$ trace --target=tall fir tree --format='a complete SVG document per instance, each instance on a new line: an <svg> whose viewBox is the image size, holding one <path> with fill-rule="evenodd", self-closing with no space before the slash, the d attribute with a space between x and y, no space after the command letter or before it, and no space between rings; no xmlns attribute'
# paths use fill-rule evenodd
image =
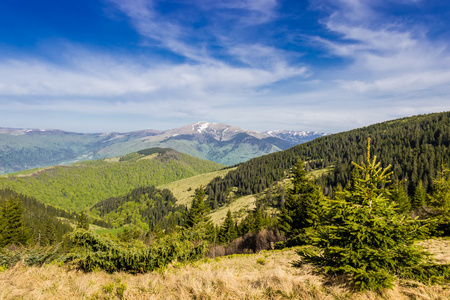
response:
<svg viewBox="0 0 450 300"><path fill-rule="evenodd" d="M285 203L282 207L278 220L278 227L283 233L289 237L292 237L302 233L304 229L312 226L317 223L320 216L320 203L322 196L319 190L312 181L307 178L303 162L299 160L293 169L291 183L292 183L292 187L288 189Z"/></svg>
<svg viewBox="0 0 450 300"><path fill-rule="evenodd" d="M442 166L442 171L438 178L434 179L432 184L431 205L436 208L438 208L443 214L450 215L450 170L446 166Z"/></svg>
<svg viewBox="0 0 450 300"><path fill-rule="evenodd" d="M450 171L444 164L442 167L442 171L438 178L434 179L432 185L432 193L430 197L431 201L431 205L435 211L438 227L436 232L449 236L450 234Z"/></svg>
<svg viewBox="0 0 450 300"><path fill-rule="evenodd" d="M210 219L208 215L210 208L207 206L205 201L206 193L202 185L195 190L195 194L193 199L192 204L187 213L185 224L186 227L193 227L197 224L202 223L209 223Z"/></svg>
<svg viewBox="0 0 450 300"><path fill-rule="evenodd" d="M413 199L412 204L413 209L417 209L426 206L427 193L426 192L422 181L419 181L417 186L416 186Z"/></svg>
<svg viewBox="0 0 450 300"><path fill-rule="evenodd" d="M239 223L238 230L238 234L241 236L251 232L254 232L255 230L255 221L252 210L251 210L243 220Z"/></svg>
<svg viewBox="0 0 450 300"><path fill-rule="evenodd" d="M404 187L401 182L396 182L390 191L389 199L398 205L397 206L396 208L397 212L401 214L409 212L411 209L411 200L410 200Z"/></svg>
<svg viewBox="0 0 450 300"><path fill-rule="evenodd" d="M222 225L219 232L219 241L222 243L229 243L232 241L237 238L237 230L234 219L233 218L230 210L228 210L226 217L223 224Z"/></svg>
<svg viewBox="0 0 450 300"><path fill-rule="evenodd" d="M80 229L80 228L82 229L89 230L89 222L86 214L83 210L77 217L77 228Z"/></svg>
<svg viewBox="0 0 450 300"><path fill-rule="evenodd" d="M23 213L23 208L21 200L18 198L11 197L7 197L3 202L0 208L0 247L2 247L13 244L21 245L25 245L29 237L29 231L25 224Z"/></svg>

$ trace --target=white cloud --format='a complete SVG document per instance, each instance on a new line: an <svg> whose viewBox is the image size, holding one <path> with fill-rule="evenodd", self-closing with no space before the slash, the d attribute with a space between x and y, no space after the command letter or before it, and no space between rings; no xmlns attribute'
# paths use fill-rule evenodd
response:
<svg viewBox="0 0 450 300"><path fill-rule="evenodd" d="M383 93L388 93L387 95L407 93L419 90L428 90L433 94L435 88L444 88L450 84L450 73L446 70L450 69L450 62L448 50L442 43L432 41L426 36L427 29L418 25L412 27L402 23L401 19L386 18L371 6L378 1L346 0L340 0L324 23L329 31L339 35L339 39L326 39L322 37L314 37L313 40L319 43L332 54L336 56L351 59L351 63L334 74L337 83L349 92L373 93L377 96ZM407 1L411 5L418 1Z"/></svg>
<svg viewBox="0 0 450 300"><path fill-rule="evenodd" d="M249 26L263 24L272 21L277 18L276 8L278 4L276 0L223 0L211 1L205 0L207 1L198 1L197 5L203 9L207 10L220 9L232 9L246 11L246 14L229 14L223 13L219 16L222 18L231 18L238 21L240 27L245 25Z"/></svg>

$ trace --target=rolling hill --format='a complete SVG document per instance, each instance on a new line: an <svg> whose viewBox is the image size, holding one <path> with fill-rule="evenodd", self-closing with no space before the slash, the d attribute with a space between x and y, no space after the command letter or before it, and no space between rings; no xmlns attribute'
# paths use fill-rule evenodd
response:
<svg viewBox="0 0 450 300"><path fill-rule="evenodd" d="M190 156L171 149L151 148L128 154L121 157L76 163L68 166L57 166L39 170L33 173L28 172L24 174L4 175L0 177L0 188L9 188L26 195L31 196L46 204L65 209L76 211L80 211L104 199L124 195L132 189L145 186L158 185L204 173L222 169L222 165Z"/></svg>

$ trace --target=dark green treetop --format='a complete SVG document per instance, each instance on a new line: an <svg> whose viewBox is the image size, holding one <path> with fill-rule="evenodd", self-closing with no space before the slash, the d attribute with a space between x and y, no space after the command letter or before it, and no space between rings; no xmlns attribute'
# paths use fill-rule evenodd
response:
<svg viewBox="0 0 450 300"><path fill-rule="evenodd" d="M278 220L278 228L289 237L297 235L302 232L303 229L313 226L313 224L317 222L319 217L319 204L322 196L319 190L312 181L307 178L303 162L299 160L293 169L291 183L292 181L292 187L288 189L285 203L282 207Z"/></svg>
<svg viewBox="0 0 450 300"><path fill-rule="evenodd" d="M13 197L9 197L4 200L0 208L0 247L2 247L13 244L20 245L26 245L29 236L28 231L25 225L23 214L23 209L21 200Z"/></svg>

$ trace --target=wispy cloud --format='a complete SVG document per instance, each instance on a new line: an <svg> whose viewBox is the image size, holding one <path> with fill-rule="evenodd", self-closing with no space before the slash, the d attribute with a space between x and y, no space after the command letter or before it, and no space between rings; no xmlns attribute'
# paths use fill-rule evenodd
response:
<svg viewBox="0 0 450 300"><path fill-rule="evenodd" d="M29 54L0 55L0 116L4 121L21 114L29 116L48 114L67 116L71 113L86 117L94 125L99 117L110 126L118 126L115 119L125 115L131 120L161 129L193 121L204 120L229 123L250 129L302 129L335 132L403 116L450 109L447 96L450 92L450 58L447 39L432 39L428 22L414 22L391 13L384 8L395 2L376 0L311 0L307 12L302 3L295 12L306 15L293 16L289 9L290 2L271 0L164 1L152 0L105 0L106 5L128 26L138 34L140 44L131 50L125 47L116 52L93 47L74 41L66 41L63 46L53 41L48 48L56 49L46 55L56 59L48 59ZM424 1L405 0L394 3L411 8L421 7ZM310 10L315 11L314 20L308 19ZM303 37L290 40L288 36Z"/></svg>
<svg viewBox="0 0 450 300"><path fill-rule="evenodd" d="M185 19L176 14L172 17L164 16L155 8L158 1L154 0L141 0L137 1L125 0L110 0L121 11L130 18L132 23L143 38L149 38L158 42L160 46L190 60L194 63L211 64L222 64L231 57L220 58L220 56L238 54L232 49L236 44L236 37L242 34L246 26L259 25L276 19L276 11L277 1L271 0L200 1L187 4L194 6L206 18L208 26L198 27L188 22L183 22ZM252 44L245 44L241 42L236 46L241 48L250 47L257 48ZM264 57L273 57L271 52ZM258 54L264 54L260 50Z"/></svg>
<svg viewBox="0 0 450 300"><path fill-rule="evenodd" d="M328 30L338 35L337 39L327 39L323 37L312 37L333 55L351 60L351 64L343 70L343 79L337 80L338 84L343 86L347 91L364 92L392 92L401 93L416 90L429 89L450 84L450 79L448 71L450 64L448 49L440 42L432 41L427 37L426 28L420 25L412 26L402 23L402 19L396 19L386 18L372 6L377 1L341 0L327 18L323 21ZM417 1L404 1L406 5L414 5Z"/></svg>

